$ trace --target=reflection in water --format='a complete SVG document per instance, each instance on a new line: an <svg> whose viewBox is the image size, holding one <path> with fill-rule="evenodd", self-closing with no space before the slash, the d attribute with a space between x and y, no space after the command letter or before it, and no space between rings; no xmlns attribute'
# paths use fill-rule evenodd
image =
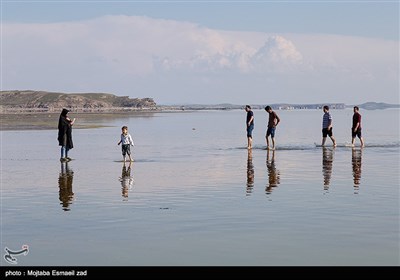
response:
<svg viewBox="0 0 400 280"><path fill-rule="evenodd" d="M59 199L61 202L62 208L65 212L70 210L69 205L72 204L73 198L74 198L74 194L72 188L73 176L73 172L70 168L68 164L68 162L62 162L61 165L61 170L59 174L58 182L59 188Z"/></svg>
<svg viewBox="0 0 400 280"><path fill-rule="evenodd" d="M362 153L362 149L360 149L352 148L352 169L354 185L354 194L358 194L359 187L360 185L361 173Z"/></svg>
<svg viewBox="0 0 400 280"><path fill-rule="evenodd" d="M254 168L252 160L252 149L248 150L247 169L247 177L246 192L246 196L248 196L252 193L254 185Z"/></svg>
<svg viewBox="0 0 400 280"><path fill-rule="evenodd" d="M132 162L129 162L127 167L125 161L122 168L122 173L120 178L119 181L121 182L121 186L122 192L123 201L127 201L128 199L128 193L132 188L134 180L133 181L133 176L131 176L131 168Z"/></svg>
<svg viewBox="0 0 400 280"><path fill-rule="evenodd" d="M324 190L327 191L328 191L330 184L332 172L333 162L333 150L323 147L322 164L322 169L324 184Z"/></svg>
<svg viewBox="0 0 400 280"><path fill-rule="evenodd" d="M269 179L265 191L267 195L272 193L273 189L273 188L277 187L280 183L280 171L276 170L275 161L275 150L270 151L268 149L267 154L266 164L268 172L268 177ZM270 158L270 154L272 151L272 158Z"/></svg>

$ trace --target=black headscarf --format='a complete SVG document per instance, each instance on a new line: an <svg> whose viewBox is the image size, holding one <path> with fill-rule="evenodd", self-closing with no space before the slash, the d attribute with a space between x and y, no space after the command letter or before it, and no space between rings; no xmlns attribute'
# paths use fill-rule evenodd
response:
<svg viewBox="0 0 400 280"><path fill-rule="evenodd" d="M69 110L64 108L61 113L60 116L66 117L69 111Z"/></svg>

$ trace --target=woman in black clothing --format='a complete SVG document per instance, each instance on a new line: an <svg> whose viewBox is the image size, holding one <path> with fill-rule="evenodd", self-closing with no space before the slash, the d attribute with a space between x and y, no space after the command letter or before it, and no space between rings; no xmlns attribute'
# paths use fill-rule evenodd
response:
<svg viewBox="0 0 400 280"><path fill-rule="evenodd" d="M60 161L65 162L65 161L69 161L72 159L68 157L68 151L73 148L72 133L72 126L75 121L75 117L72 121L68 116L68 114L69 110L65 109L63 109L61 113L59 118L58 129L58 136L59 146L61 146L61 156Z"/></svg>

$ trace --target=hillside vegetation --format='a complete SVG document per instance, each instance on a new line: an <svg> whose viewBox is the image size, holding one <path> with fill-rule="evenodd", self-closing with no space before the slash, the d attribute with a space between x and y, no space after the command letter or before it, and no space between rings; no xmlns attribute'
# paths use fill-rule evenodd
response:
<svg viewBox="0 0 400 280"><path fill-rule="evenodd" d="M0 104L2 112L15 111L42 111L51 112L58 111L63 108L67 108L76 112L95 111L126 110L156 109L156 104L152 98L130 98L127 96L117 96L113 94L105 93L67 93L39 91L33 91L29 90L23 91L16 90L12 91L0 91Z"/></svg>

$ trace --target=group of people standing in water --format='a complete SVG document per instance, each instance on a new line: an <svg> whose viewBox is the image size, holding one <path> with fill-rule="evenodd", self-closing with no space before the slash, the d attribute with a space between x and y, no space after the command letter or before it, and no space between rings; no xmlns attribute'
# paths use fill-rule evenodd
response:
<svg viewBox="0 0 400 280"><path fill-rule="evenodd" d="M72 160L68 155L69 150L73 148L72 133L72 127L75 121L76 120L68 117L69 110L63 109L59 117L58 130L58 138L59 146L61 146L61 156L60 160L64 162ZM266 134L265 138L266 138L267 149L275 150L275 138L276 128L280 122L280 119L276 112L269 106L265 106L265 110L269 115ZM329 106L325 105L323 108L324 114L322 124L322 146L325 146L328 135L332 141L334 148L337 145L336 140L333 135L333 126L332 117L329 111ZM351 145L354 146L355 138L358 137L360 141L361 147L364 147L364 142L361 130L361 116L358 105L353 107L354 114L353 114L351 131L352 135L352 140ZM132 162L130 147L134 145L131 135L128 132L128 128L124 125L122 128L121 139L118 143L119 146L122 142L122 148L123 160L125 160L127 155ZM247 148L252 150L252 132L254 128L254 115L250 105L246 105L245 109L247 113L246 121L247 143Z"/></svg>
<svg viewBox="0 0 400 280"><path fill-rule="evenodd" d="M279 116L274 112L270 106L266 106L265 110L269 115L266 134L266 139L267 149L275 150L275 134L276 128L280 121ZM329 106L325 105L323 108L324 113L323 117L322 126L322 142L321 146L325 146L327 136L329 136L333 143L333 147L337 146L336 140L333 135L333 126L332 117L329 111ZM359 107L354 105L353 110L354 114L353 114L351 131L352 137L351 145L354 146L355 138L358 137L360 141L361 147L364 147L364 142L361 131L361 115L359 112ZM247 149L252 149L252 132L254 128L254 114L252 110L250 105L245 105L245 111L247 112L246 121L247 145ZM269 138L271 138L271 146Z"/></svg>

